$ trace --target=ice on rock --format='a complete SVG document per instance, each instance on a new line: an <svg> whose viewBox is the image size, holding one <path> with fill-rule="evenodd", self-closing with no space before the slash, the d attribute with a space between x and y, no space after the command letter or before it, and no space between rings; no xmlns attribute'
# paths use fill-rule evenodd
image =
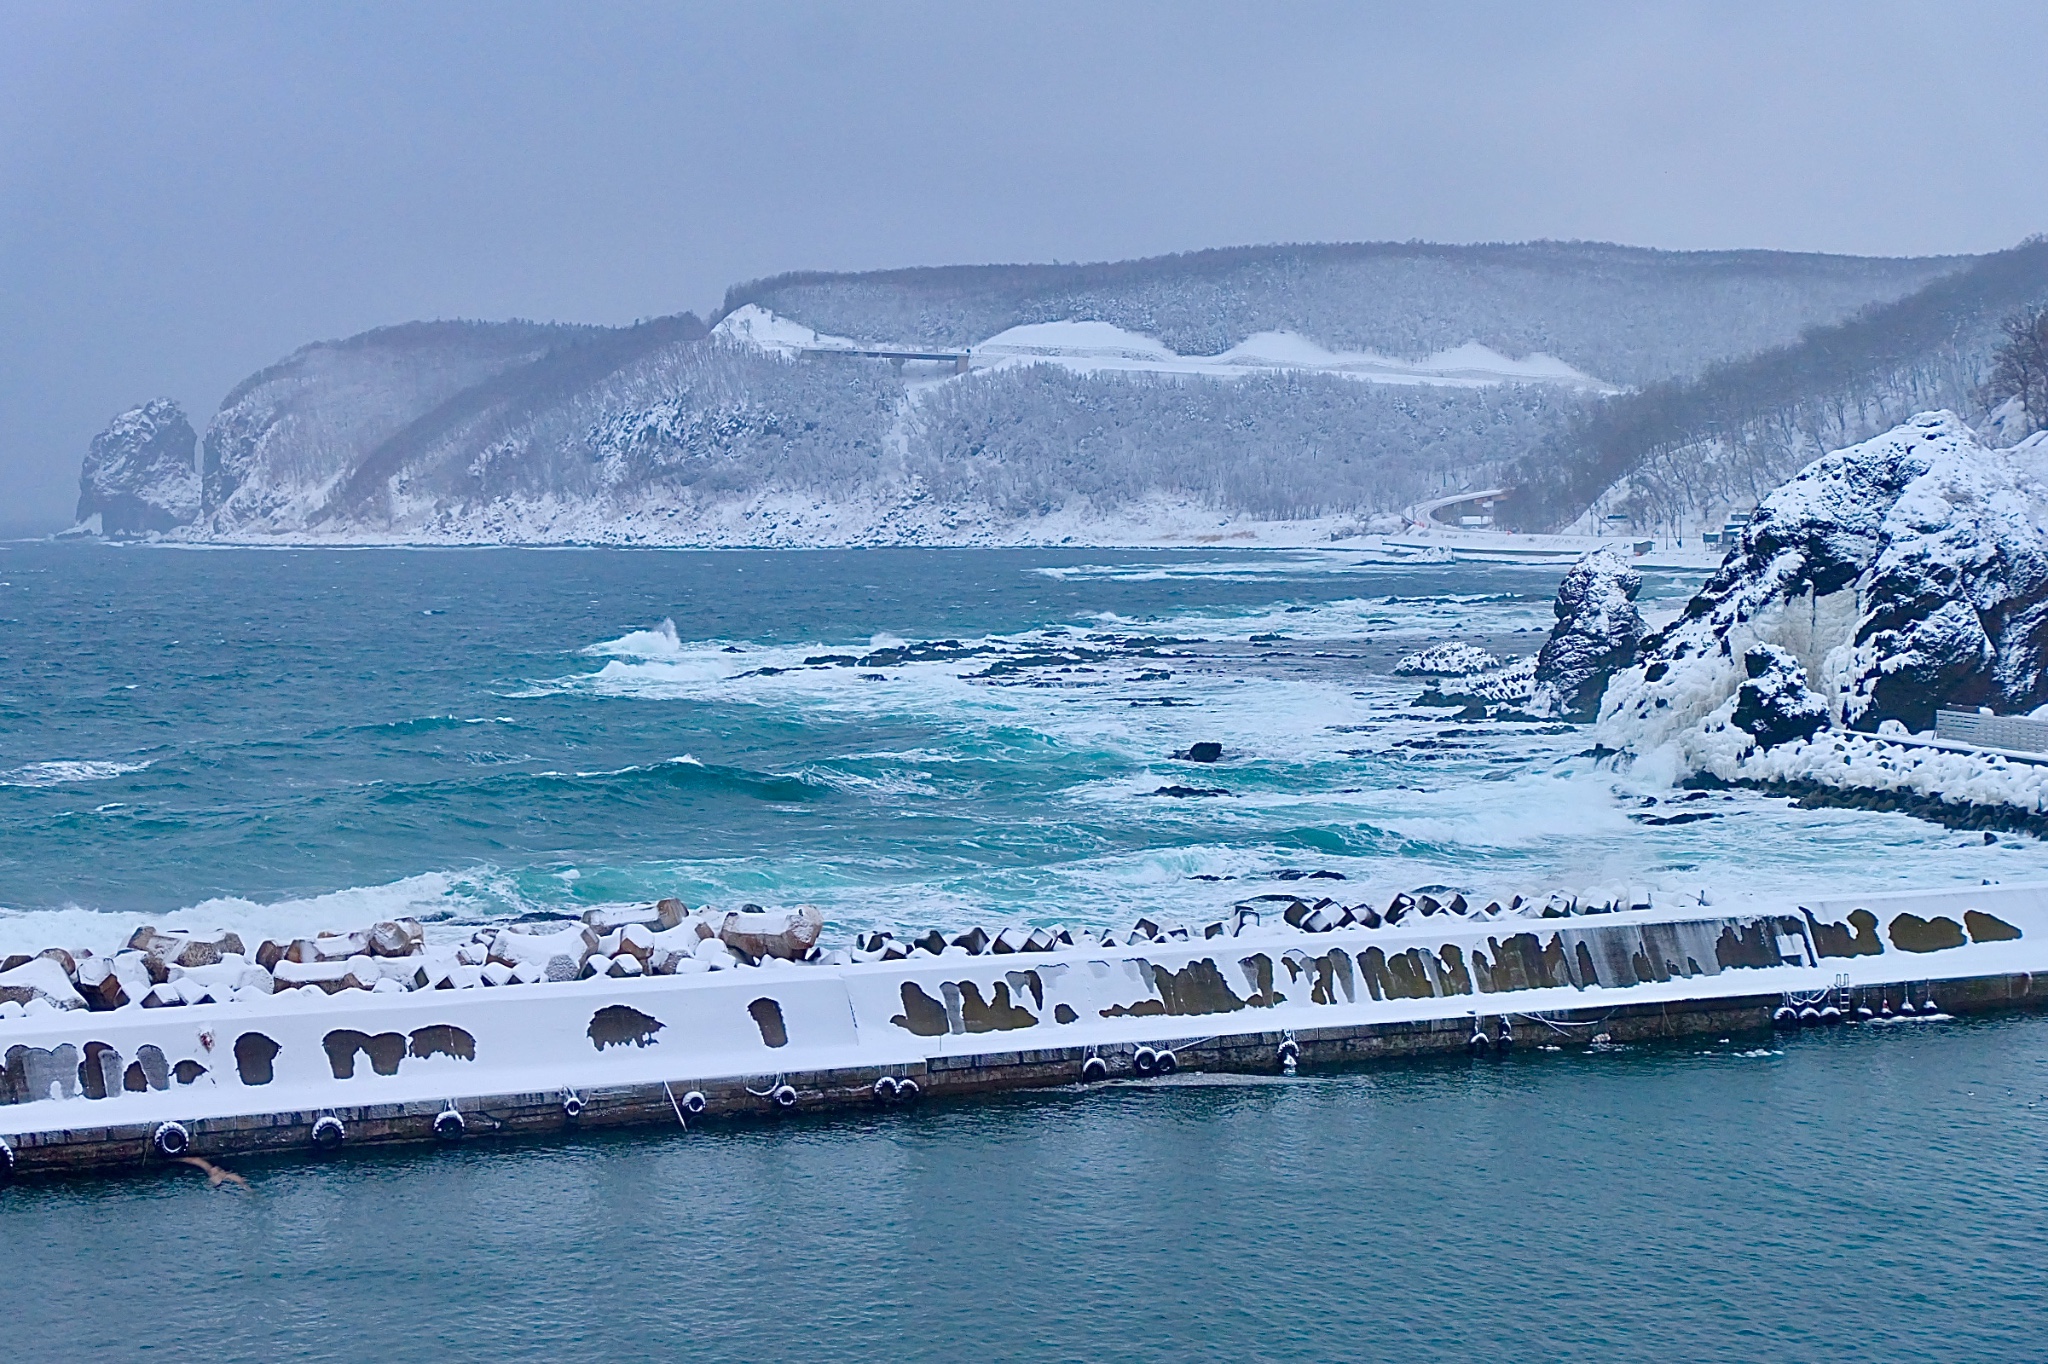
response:
<svg viewBox="0 0 2048 1364"><path fill-rule="evenodd" d="M1981 756L1904 747L1877 735L1930 730L1941 706L2024 714L2048 702L2048 437L2037 436L2009 449L1990 449L1953 413L1931 411L1869 441L1824 455L1763 499L1730 556L1673 623L1644 642L1640 660L1614 677L1600 710L1599 741L1636 754L1668 749L1680 770L1730 779L1867 789L1955 802L2037 805L2036 776L2004 770Z"/></svg>
<svg viewBox="0 0 2048 1364"><path fill-rule="evenodd" d="M1634 601L1642 586L1642 576L1616 553L1602 551L1585 556L1569 570L1560 585L1553 609L1558 621L1536 659L1531 706L1537 713L1593 719L1611 676L1633 662L1646 627Z"/></svg>
<svg viewBox="0 0 2048 1364"><path fill-rule="evenodd" d="M1397 675L1463 677L1501 667L1502 660L1483 649L1465 642L1449 642L1403 656L1396 664L1393 670Z"/></svg>
<svg viewBox="0 0 2048 1364"><path fill-rule="evenodd" d="M1826 701L1809 689L1805 672L1789 652L1768 644L1754 644L1744 653L1745 680L1739 687L1731 716L1733 726L1753 736L1760 748L1768 749L1792 740L1806 739L1827 726L1830 718Z"/></svg>

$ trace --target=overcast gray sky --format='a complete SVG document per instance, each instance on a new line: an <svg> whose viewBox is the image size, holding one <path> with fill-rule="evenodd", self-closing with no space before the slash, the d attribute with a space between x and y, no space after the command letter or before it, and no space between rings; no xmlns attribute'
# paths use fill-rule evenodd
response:
<svg viewBox="0 0 2048 1364"><path fill-rule="evenodd" d="M2048 6L2032 4L1123 4L454 4L105 4L8 0L0 9L0 525L68 521L84 444L115 410L163 393L180 399L200 428L233 382L305 342L414 318L507 316L611 323L716 304L730 282L784 270L984 261L1111 259L1217 245L1306 240L1593 238L1672 248L1765 247L1885 254L1977 252L2048 229L2048 102L2040 99Z"/></svg>

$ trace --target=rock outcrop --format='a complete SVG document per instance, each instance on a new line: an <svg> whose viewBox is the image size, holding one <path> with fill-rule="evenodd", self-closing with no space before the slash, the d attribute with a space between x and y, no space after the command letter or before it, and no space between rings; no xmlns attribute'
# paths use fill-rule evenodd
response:
<svg viewBox="0 0 2048 1364"><path fill-rule="evenodd" d="M97 515L101 534L111 537L130 537L170 531L194 523L200 512L200 480L195 461L196 435L180 405L170 398L160 398L117 415L91 443L81 470L77 522L86 523Z"/></svg>
<svg viewBox="0 0 2048 1364"><path fill-rule="evenodd" d="M1596 715L1610 676L1633 662L1646 627L1634 601L1642 586L1641 575L1617 554L1603 551L1586 556L1565 575L1553 607L1558 622L1536 659L1532 711L1589 720Z"/></svg>
<svg viewBox="0 0 2048 1364"><path fill-rule="evenodd" d="M1790 741L1807 739L1827 726L1831 717L1825 700L1810 690L1804 670L1789 653L1770 644L1755 644L1744 655L1746 678L1738 689L1731 719L1734 726L1754 738L1760 748L1768 749Z"/></svg>
<svg viewBox="0 0 2048 1364"><path fill-rule="evenodd" d="M1695 768L1735 758L1709 749L1765 747L1814 734L1825 722L1869 732L1892 720L1913 731L1931 728L1937 707L1985 707L2022 714L2048 702L2048 435L2002 450L1988 448L1953 413L1932 411L1869 441L1824 455L1766 498L1727 559L1672 625L1644 642L1640 662L1616 677L1601 711L1602 742L1641 752L1676 741Z"/></svg>

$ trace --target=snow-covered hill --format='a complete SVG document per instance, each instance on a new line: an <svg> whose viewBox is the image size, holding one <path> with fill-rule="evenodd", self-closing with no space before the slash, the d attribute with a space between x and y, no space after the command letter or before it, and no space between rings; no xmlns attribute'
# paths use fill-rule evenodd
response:
<svg viewBox="0 0 2048 1364"><path fill-rule="evenodd" d="M1506 356L1550 355L1585 373L1625 387L1693 375L1712 364L1794 341L1809 327L1838 321L1876 303L1899 298L1968 263L1960 258L1889 260L1761 251L1666 252L1582 241L1461 246L1426 243L1355 243L1234 248L1098 264L928 267L857 274L792 273L729 290L722 316L751 303L820 331L872 343L911 340L955 349L974 345L1017 326L1075 321L1104 323L1152 339L1179 356L1217 356L1263 333L1289 333L1331 350L1416 360L1474 343Z"/></svg>
<svg viewBox="0 0 2048 1364"><path fill-rule="evenodd" d="M619 329L464 323L411 324L304 348L231 392L205 433L198 503L166 485L157 503L182 510L150 530L207 540L707 544L1298 542L1374 528L1406 506L1489 479L1632 379L1889 296L1954 264L1740 253L1699 256L1544 243L1498 248L1280 248L1074 270L1063 267L785 279L734 303L711 329L687 314Z"/></svg>
<svg viewBox="0 0 2048 1364"><path fill-rule="evenodd" d="M1635 533L1687 537L1718 530L1730 513L1749 510L1760 491L1777 485L1823 453L1868 439L1923 411L1945 409L1961 414L1995 444L2010 444L2030 432L2022 411L1989 385L2005 320L2048 304L2048 240L2038 239L1987 256L1909 296L1834 324L1815 328L1791 345L1716 367L1685 383L1654 386L1618 397L1531 452L1513 480L1524 492L1514 509L1524 528L1550 528L1589 508L1576 530L1591 530L1612 514L1625 515Z"/></svg>

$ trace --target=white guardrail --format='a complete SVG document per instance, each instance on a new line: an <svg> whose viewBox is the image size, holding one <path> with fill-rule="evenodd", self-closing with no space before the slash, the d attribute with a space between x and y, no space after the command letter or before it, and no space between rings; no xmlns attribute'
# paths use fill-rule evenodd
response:
<svg viewBox="0 0 2048 1364"><path fill-rule="evenodd" d="M2031 752L2048 752L2048 722L2025 717L1992 715L1981 711L1937 710L1935 734L1937 738L1979 747Z"/></svg>

